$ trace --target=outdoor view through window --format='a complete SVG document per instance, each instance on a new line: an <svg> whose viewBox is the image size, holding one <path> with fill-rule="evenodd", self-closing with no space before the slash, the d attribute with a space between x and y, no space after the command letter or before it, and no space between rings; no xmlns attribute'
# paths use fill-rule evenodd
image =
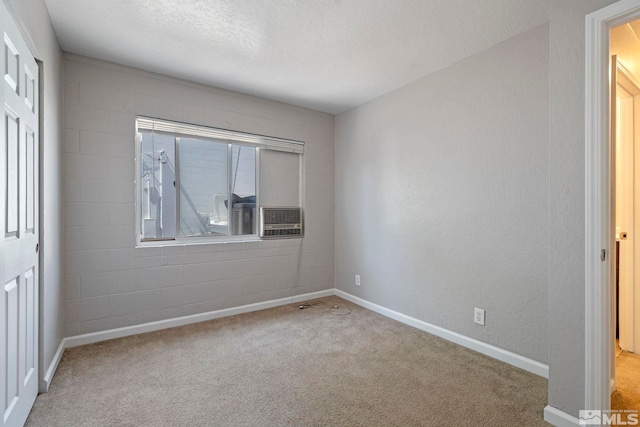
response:
<svg viewBox="0 0 640 427"><path fill-rule="evenodd" d="M158 239L172 239L176 237L218 236L255 234L256 188L256 148L207 139L185 138L168 134L141 131L140 185L141 225L142 238L147 240Z"/></svg>

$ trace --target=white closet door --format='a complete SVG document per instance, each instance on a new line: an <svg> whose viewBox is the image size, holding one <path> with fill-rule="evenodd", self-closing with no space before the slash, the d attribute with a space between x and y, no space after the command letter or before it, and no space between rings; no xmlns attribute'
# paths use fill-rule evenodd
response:
<svg viewBox="0 0 640 427"><path fill-rule="evenodd" d="M2 413L2 426L23 426L37 395L38 387L38 245L39 238L38 216L38 197L39 191L38 164L38 66L12 20L4 4L0 1L0 35L2 42L2 51L0 55L2 118L0 125L2 144L0 151L0 199L3 205L0 211L0 346L0 409Z"/></svg>

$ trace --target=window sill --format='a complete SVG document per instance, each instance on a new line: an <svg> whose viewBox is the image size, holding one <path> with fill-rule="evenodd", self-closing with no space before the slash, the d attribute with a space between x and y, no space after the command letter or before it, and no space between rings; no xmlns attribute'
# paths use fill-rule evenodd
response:
<svg viewBox="0 0 640 427"><path fill-rule="evenodd" d="M212 237L202 237L182 238L178 238L174 240L148 240L144 241L138 240L136 243L136 248L162 247L179 246L215 245L222 245L228 243L261 242L263 239L256 234L249 235L230 236Z"/></svg>

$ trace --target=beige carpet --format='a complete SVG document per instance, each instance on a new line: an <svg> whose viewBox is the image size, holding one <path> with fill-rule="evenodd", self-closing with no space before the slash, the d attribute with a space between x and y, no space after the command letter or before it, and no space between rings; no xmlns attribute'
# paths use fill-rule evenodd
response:
<svg viewBox="0 0 640 427"><path fill-rule="evenodd" d="M616 355L616 391L612 396L611 403L612 409L620 410L625 409L630 409L640 411L640 355L622 351Z"/></svg>
<svg viewBox="0 0 640 427"><path fill-rule="evenodd" d="M336 297L321 299L318 308L299 309L297 304L69 349L65 352L49 392L38 397L27 422L28 426L428 426L544 426L543 411L547 401L547 383L544 379L361 308ZM328 310L333 305L339 306L339 310Z"/></svg>

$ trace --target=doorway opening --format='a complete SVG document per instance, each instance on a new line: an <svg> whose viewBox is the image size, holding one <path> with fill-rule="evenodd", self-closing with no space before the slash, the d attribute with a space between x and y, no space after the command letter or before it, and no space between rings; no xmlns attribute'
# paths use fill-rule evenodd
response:
<svg viewBox="0 0 640 427"><path fill-rule="evenodd" d="M610 29L640 19L640 3L636 0L621 0L586 16L585 123L585 356L584 410L609 410L611 406L611 394L615 389L615 343L616 304L615 292L616 274L615 225L615 151L612 142L611 109L616 107L616 102L611 102L611 84L617 73L611 73L610 38Z"/></svg>
<svg viewBox="0 0 640 427"><path fill-rule="evenodd" d="M612 207L615 229L615 286L611 286L613 320L612 337L612 381L611 410L640 409L640 269L634 268L640 265L640 242L635 231L640 229L640 84L637 78L640 72L640 19L610 29L611 79L611 136L612 170L614 203Z"/></svg>

